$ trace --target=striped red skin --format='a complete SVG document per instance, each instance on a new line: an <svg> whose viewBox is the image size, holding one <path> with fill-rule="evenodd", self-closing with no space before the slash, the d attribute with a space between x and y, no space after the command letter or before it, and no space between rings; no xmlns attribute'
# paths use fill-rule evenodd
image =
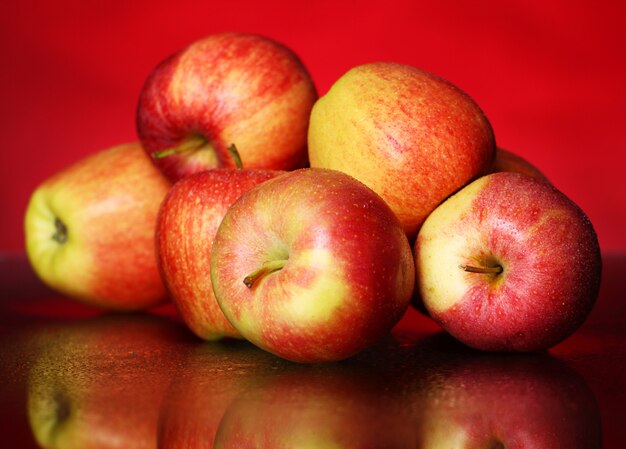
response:
<svg viewBox="0 0 626 449"><path fill-rule="evenodd" d="M119 209L110 208L111 218L107 219L106 214L99 217L106 229L107 238L103 238L98 232L91 232L86 235L94 252L94 258L103 269L94 284L94 295L103 298L111 298L111 300L104 300L102 306L106 308L125 309L145 308L165 302L166 297L162 282L156 268L154 247L153 242L156 216L162 199L172 186L147 164L138 146L125 152L121 150L115 158L112 154L107 160L93 161L91 173L83 172L81 190L88 191L97 184L101 184L94 189L108 190L111 194L105 199L106 194L102 192L102 203L92 205L92 210L86 209L85 215L97 210L97 214L106 209L101 207L106 202L117 201ZM95 168L95 164L103 164L102 168Z"/></svg>
<svg viewBox="0 0 626 449"><path fill-rule="evenodd" d="M236 144L246 168L292 169L307 165L306 141L309 113L318 96L308 72L296 55L283 45L261 36L235 33L224 33L210 36L194 43L161 62L148 77L140 95L137 112L137 129L140 140L149 154L174 147L193 135L203 136L210 144L216 156L216 160L207 160L194 151L171 155L154 161L170 179L175 180L207 168L235 166L227 150L229 145Z"/></svg>
<svg viewBox="0 0 626 449"><path fill-rule="evenodd" d="M320 169L303 169L278 177L246 193L230 209L220 226L214 243L212 277L217 297L225 313L245 337L262 348L289 360L304 362L339 360L350 356L373 343L393 327L405 312L413 288L414 272L412 257L407 239L395 216L380 197L352 178L340 172ZM263 278L249 289L241 281L266 261L279 258L289 258L282 269Z"/></svg>
<svg viewBox="0 0 626 449"><path fill-rule="evenodd" d="M230 206L247 190L282 173L279 171L261 170L214 169L191 175L177 182L166 197L161 207L157 221L156 242L158 265L167 288L184 321L194 334L203 339L214 340L224 337L242 338L220 310L214 295L210 277L210 262L212 243L219 224Z"/></svg>
<svg viewBox="0 0 626 449"><path fill-rule="evenodd" d="M409 235L414 236L425 218L441 201L475 177L486 172L494 156L495 146L493 132L485 115L469 96L444 79L416 68L395 63L373 63L354 68L336 82L329 92L317 102L312 113L309 135L309 155L311 166L338 169L351 175L363 182L382 196L396 213Z"/></svg>
<svg viewBox="0 0 626 449"><path fill-rule="evenodd" d="M566 338L578 329L590 312L597 297L601 275L601 254L596 234L588 218L580 208L550 184L516 173L499 173L490 175L484 187L468 206L461 219L440 232L452 235L478 235L483 239L473 247L468 242L465 263L475 265L487 261L501 265L504 271L498 276L465 272L466 292L449 310L439 311L430 306L424 290L426 286L420 290L431 315L445 330L469 346L487 351L537 351L550 348ZM416 253L420 252L425 243L421 232L416 243ZM460 270L460 267L441 267L448 270Z"/></svg>

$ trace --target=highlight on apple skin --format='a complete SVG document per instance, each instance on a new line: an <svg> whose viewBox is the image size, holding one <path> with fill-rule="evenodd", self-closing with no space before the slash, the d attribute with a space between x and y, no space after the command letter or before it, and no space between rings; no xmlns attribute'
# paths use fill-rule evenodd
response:
<svg viewBox="0 0 626 449"><path fill-rule="evenodd" d="M219 225L230 206L246 191L255 186L284 172L267 170L222 169L213 169L190 175L179 181L172 187L161 206L157 220L156 231L156 249L158 266L167 289L183 320L193 333L204 340L215 340L225 337L241 338L240 334L228 321L219 307L214 295L210 275L210 261L212 244Z"/></svg>
<svg viewBox="0 0 626 449"><path fill-rule="evenodd" d="M414 67L397 63L379 62L354 67L336 81L329 91L316 102L311 113L308 137L310 167L328 168L342 171L358 179L380 195L395 212L410 238L415 237L420 226L429 214L440 202L478 176L487 173L494 157L495 140L490 123L480 107L465 93L445 79Z"/></svg>
<svg viewBox="0 0 626 449"><path fill-rule="evenodd" d="M415 242L415 256L419 293L429 314L450 334L468 346L489 351L537 351L547 349L562 341L578 329L590 312L597 298L601 275L601 254L596 234L589 219L575 203L550 184L522 174L505 172L484 176L462 189L439 206L426 220Z"/></svg>
<svg viewBox="0 0 626 449"><path fill-rule="evenodd" d="M26 249L29 260L36 273L47 285L63 294L87 304L110 310L134 310L150 308L166 301L167 297L157 266L154 245L154 238L156 219L161 202L171 186L170 182L154 167L137 142L115 146L88 156L47 179L33 192L25 214L25 229Z"/></svg>
<svg viewBox="0 0 626 449"><path fill-rule="evenodd" d="M271 39L259 35L239 33L222 33L208 36L195 42L162 61L148 77L140 94L137 109L137 133L142 144L155 163L170 180L175 181L189 174L217 167L235 167L227 150L232 144L237 147L246 168L256 168L288 170L308 165L306 145L310 111L317 98L317 93L309 73L294 51Z"/></svg>
<svg viewBox="0 0 626 449"><path fill-rule="evenodd" d="M414 283L415 272L410 245L400 224L388 205L374 192L350 176L334 170L318 169L301 169L271 179L243 194L227 212L217 232L211 254L211 278L218 303L231 324L247 339L259 347L289 360L310 363L345 359L374 343L388 332L402 317L408 306Z"/></svg>

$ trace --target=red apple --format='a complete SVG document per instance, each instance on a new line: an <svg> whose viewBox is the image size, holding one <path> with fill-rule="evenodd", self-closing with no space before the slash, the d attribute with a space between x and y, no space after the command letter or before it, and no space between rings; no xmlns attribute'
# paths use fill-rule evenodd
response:
<svg viewBox="0 0 626 449"><path fill-rule="evenodd" d="M524 158L517 154L505 149L497 148L496 151L496 155L491 170L492 173L501 172L512 172L521 173L544 181L548 181L547 177L534 165Z"/></svg>
<svg viewBox="0 0 626 449"><path fill-rule="evenodd" d="M156 243L158 263L165 284L184 321L195 334L204 340L215 340L225 336L241 338L239 334L228 321L220 309L215 298L210 277L210 266L211 248L216 231L228 209L245 191L281 173L281 171L228 169L215 169L191 175L177 182L170 191L162 204L158 217L156 231Z"/></svg>
<svg viewBox="0 0 626 449"><path fill-rule="evenodd" d="M598 293L601 274L601 257L597 236L589 219L576 204L548 183L517 173L497 173L482 177L461 190L442 204L428 217L417 238L415 252L419 292L431 316L446 330L465 344L479 349L497 351L531 351L547 349L571 335L582 323L591 311Z"/></svg>
<svg viewBox="0 0 626 449"><path fill-rule="evenodd" d="M31 263L38 276L48 285L59 292L88 304L108 309L129 310L148 308L164 302L167 297L157 267L154 245L156 218L161 203L171 185L152 164L138 143L117 146L91 155L51 177L37 188L30 199L25 218L26 249Z"/></svg>
<svg viewBox="0 0 626 449"><path fill-rule="evenodd" d="M211 255L211 277L216 298L226 317L244 337L263 349L290 360L302 362L313 362L337 360L349 357L372 344L388 332L400 319L408 306L414 283L414 267L408 240L392 211L377 194L350 176L337 171L321 169L301 169L272 179L243 194L227 212L217 232Z"/></svg>
<svg viewBox="0 0 626 449"><path fill-rule="evenodd" d="M192 44L161 62L148 77L140 95L137 112L137 129L139 137L147 153L154 157L156 164L171 181L208 168L235 166L226 148L234 144L240 152L245 168L292 169L307 165L306 140L310 111L317 97L316 90L306 69L294 52L283 45L263 36L237 33L224 33L209 36Z"/></svg>
<svg viewBox="0 0 626 449"><path fill-rule="evenodd" d="M446 80L417 68L400 64L378 62L355 67L342 76L323 97L318 100L312 110L308 138L310 166L340 170L358 179L382 196L399 218L409 236L414 236L427 216L439 203L478 175L486 173L492 162L495 146L492 128L478 105L466 94Z"/></svg>
<svg viewBox="0 0 626 449"><path fill-rule="evenodd" d="M549 182L548 178L534 165L524 158L508 150L497 147L494 160L489 173L506 172L512 172L524 174L545 182ZM414 295L410 302L412 306L422 313L427 314L423 301L419 294L419 290L415 289Z"/></svg>

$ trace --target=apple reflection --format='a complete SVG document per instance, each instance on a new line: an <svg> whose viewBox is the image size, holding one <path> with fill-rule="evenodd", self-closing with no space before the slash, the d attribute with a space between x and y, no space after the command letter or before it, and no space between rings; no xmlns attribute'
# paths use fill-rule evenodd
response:
<svg viewBox="0 0 626 449"><path fill-rule="evenodd" d="M187 355L173 375L163 401L159 419L157 447L161 449L186 449L213 448L215 435L226 410L234 399L258 377L270 372L283 370L290 363L258 348L245 341L229 339L215 342L208 342L194 348Z"/></svg>
<svg viewBox="0 0 626 449"><path fill-rule="evenodd" d="M28 379L28 413L33 434L42 448L281 448L419 448L524 449L579 448L592 449L601 447L600 417L595 398L582 377L562 361L547 354L488 354L471 350L443 334L416 338L397 335L350 359L337 363L302 365L283 360L244 341L200 342L179 324L150 315L114 316L100 317L44 329L38 337L39 354Z"/></svg>
<svg viewBox="0 0 626 449"><path fill-rule="evenodd" d="M39 353L29 376L27 398L28 417L34 438L41 447L46 449L155 448L156 434L160 403L170 381L171 367L177 364L189 335L182 327L166 319L149 315L102 315L95 318L47 327L37 335Z"/></svg>
<svg viewBox="0 0 626 449"><path fill-rule="evenodd" d="M496 449L593 449L602 447L602 439L599 409L593 394L583 378L563 362L547 354L486 354L451 345L452 352L435 354L437 359L426 371L426 375L419 379L412 388L417 396L415 414L419 448Z"/></svg>
<svg viewBox="0 0 626 449"><path fill-rule="evenodd" d="M444 448L499 449L601 448L600 418L595 398L582 377L563 362L546 354L485 355L438 337L415 345L385 344L342 363L310 365L296 365L268 355L244 342L238 343L241 357L227 348L221 357L211 349L201 360L188 365L187 377L170 390L171 399L165 403L160 424L160 448L305 448ZM211 365L211 359L220 365Z"/></svg>
<svg viewBox="0 0 626 449"><path fill-rule="evenodd" d="M251 388L242 392L225 413L216 436L215 448L363 448L377 448L396 449L414 447L415 436L409 412L395 393L389 390L389 382L384 373L377 370L365 370L360 365L340 364L331 366L299 366L261 379Z"/></svg>

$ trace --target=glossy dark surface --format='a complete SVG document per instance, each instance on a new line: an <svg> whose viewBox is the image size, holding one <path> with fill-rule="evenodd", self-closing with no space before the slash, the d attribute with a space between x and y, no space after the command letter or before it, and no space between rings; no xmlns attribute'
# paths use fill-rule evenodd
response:
<svg viewBox="0 0 626 449"><path fill-rule="evenodd" d="M36 280L23 256L0 255L0 427L3 437L0 447L23 448L49 447L60 448L207 448L278 447L417 448L626 448L626 254L605 255L601 293L592 315L577 333L547 353L523 355L485 354L467 349L446 336L428 319L412 309L386 340L349 360L335 364L301 365L283 361L244 342L201 343L179 322L170 306L147 314L105 314L53 294Z"/></svg>

